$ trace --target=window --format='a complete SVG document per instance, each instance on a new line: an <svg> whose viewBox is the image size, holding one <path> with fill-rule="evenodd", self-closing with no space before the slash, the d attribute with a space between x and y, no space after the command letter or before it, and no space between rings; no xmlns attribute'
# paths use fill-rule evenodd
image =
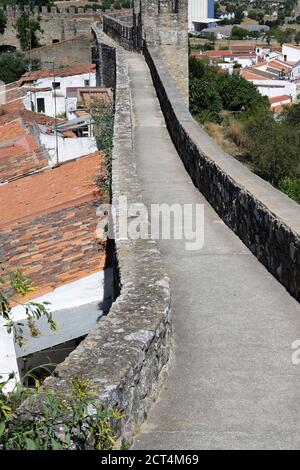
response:
<svg viewBox="0 0 300 470"><path fill-rule="evenodd" d="M287 55L284 55L284 60L286 63L287 59Z"/></svg>
<svg viewBox="0 0 300 470"><path fill-rule="evenodd" d="M45 102L44 98L37 98L37 112L40 113L45 113Z"/></svg>
<svg viewBox="0 0 300 470"><path fill-rule="evenodd" d="M171 13L175 13L175 14L179 13L179 0L172 0L171 5Z"/></svg>
<svg viewBox="0 0 300 470"><path fill-rule="evenodd" d="M52 43L55 44L55 43L59 43L59 39L52 39Z"/></svg>
<svg viewBox="0 0 300 470"><path fill-rule="evenodd" d="M90 80L86 79L88 80L84 80L84 85L85 87L89 87L90 85Z"/></svg>
<svg viewBox="0 0 300 470"><path fill-rule="evenodd" d="M60 84L61 86L60 82L52 82L52 88L55 89L60 89Z"/></svg>

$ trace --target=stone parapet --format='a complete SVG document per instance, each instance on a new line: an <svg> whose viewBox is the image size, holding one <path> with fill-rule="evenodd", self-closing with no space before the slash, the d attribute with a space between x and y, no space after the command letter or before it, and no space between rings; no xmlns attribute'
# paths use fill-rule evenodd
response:
<svg viewBox="0 0 300 470"><path fill-rule="evenodd" d="M171 348L171 302L169 281L163 268L160 253L154 240L117 240L115 242L117 266L116 278L117 282L116 298L107 317L102 317L97 326L81 343L56 370L55 376L46 380L45 384L46 388L68 394L70 377L82 375L90 379L91 383L95 388L97 404L107 407L117 408L125 413L117 431L119 441L125 440L130 443L147 415L152 402L156 397L169 360ZM117 209L119 196L127 196L128 203L142 203L141 189L137 180L136 165L132 144L132 124L130 92L124 50L118 46L115 50L110 44L105 44L94 27L94 36L98 41L100 54L104 50L107 57L110 48L110 61L115 53L116 63L115 112L112 181L113 204ZM26 402L18 413L37 419L43 412L37 399L34 409L26 410ZM85 448L89 448L88 441Z"/></svg>
<svg viewBox="0 0 300 470"><path fill-rule="evenodd" d="M179 154L194 184L201 192L224 221L239 237L265 267L277 278L296 299L300 301L300 208L298 204L273 187L225 152L208 136L191 115L167 70L158 49L149 47L145 44L144 52L168 127L169 132Z"/></svg>

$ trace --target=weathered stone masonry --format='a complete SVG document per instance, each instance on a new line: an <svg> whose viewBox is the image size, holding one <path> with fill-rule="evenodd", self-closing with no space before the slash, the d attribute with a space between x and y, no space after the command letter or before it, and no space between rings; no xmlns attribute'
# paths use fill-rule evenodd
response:
<svg viewBox="0 0 300 470"><path fill-rule="evenodd" d="M54 41L63 41L68 39L72 39L83 34L90 35L92 22L100 19L101 13L95 12L91 9L78 8L76 11L74 7L69 7L68 10L60 8L60 10L55 7L48 8L47 6L42 6L41 11L37 8L30 8L25 5L24 10L29 13L34 17L39 17L42 31L38 34L41 44L48 44ZM19 48L19 41L16 35L15 25L17 20L23 11L16 5L10 5L0 6L0 8L5 9L5 14L7 18L7 26L3 35L0 35L0 45L10 45Z"/></svg>
<svg viewBox="0 0 300 470"><path fill-rule="evenodd" d="M107 407L116 407L124 411L124 418L121 422L118 431L119 439L131 442L134 433L138 430L158 392L160 382L169 360L171 343L171 310L169 281L164 272L159 251L155 242L150 240L125 241L116 239L116 253L120 283L120 295L112 305L109 315L101 319L98 325L79 346L56 370L56 378L46 379L46 387L68 393L70 377L82 374L90 379L97 392L97 402ZM121 48L114 49L100 38L95 27L94 32L100 45L99 50L101 60L101 51L105 51L105 62L109 64L112 57L116 56L116 93L112 181L113 203L117 208L118 196L128 196L128 202L136 203L142 201L141 190L137 178L135 161L132 146L131 102L124 52ZM38 419L40 415L40 405L36 402L36 408L29 413ZM85 448L89 448L88 441Z"/></svg>
<svg viewBox="0 0 300 470"><path fill-rule="evenodd" d="M103 15L103 28L105 32L116 40L121 45L127 49L132 50L138 50L142 51L144 43L152 47L159 47L160 53L166 67L183 97L186 103L188 103L188 37L187 33L188 27L188 0L179 0L177 3L172 0L133 0L133 9L130 17L120 17L116 14L113 16Z"/></svg>

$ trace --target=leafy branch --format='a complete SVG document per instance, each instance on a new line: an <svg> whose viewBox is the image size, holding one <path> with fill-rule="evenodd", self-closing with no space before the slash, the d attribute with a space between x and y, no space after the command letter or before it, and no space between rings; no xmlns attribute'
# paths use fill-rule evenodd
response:
<svg viewBox="0 0 300 470"><path fill-rule="evenodd" d="M11 314L12 310L11 299L14 295L18 295L24 297L29 293L36 289L28 277L24 276L20 271L7 271L4 267L0 265L0 283L4 288L0 289L0 316L6 321L5 326L9 334L13 333L16 342L21 346L24 344L25 340L23 332L24 323L14 321ZM34 337L39 336L39 331L35 322L43 316L46 317L52 331L56 331L56 324L52 317L52 315L48 308L49 302L43 302L39 303L32 301L21 304L24 308L28 326L31 334ZM7 294L9 288L11 295Z"/></svg>
<svg viewBox="0 0 300 470"><path fill-rule="evenodd" d="M94 134L96 138L97 146L104 156L104 163L102 166L101 171L97 174L96 181L99 186L106 194L110 194L112 163L113 134L114 130L114 108L113 103L106 104L99 100L94 100L92 106L91 113L94 124Z"/></svg>
<svg viewBox="0 0 300 470"><path fill-rule="evenodd" d="M112 409L106 410L96 405L96 395L88 379L82 376L74 376L69 380L70 393L65 394L45 389L41 389L38 381L36 381L36 388L30 391L24 389L19 385L17 390L11 393L8 397L4 395L3 390L5 383L0 381L0 450L46 450L85 449L104 450L112 450L117 448L113 428L123 416L118 410ZM27 398L26 407L30 412L33 395L39 397L41 404L41 416L36 420L26 418L16 419L15 409Z"/></svg>

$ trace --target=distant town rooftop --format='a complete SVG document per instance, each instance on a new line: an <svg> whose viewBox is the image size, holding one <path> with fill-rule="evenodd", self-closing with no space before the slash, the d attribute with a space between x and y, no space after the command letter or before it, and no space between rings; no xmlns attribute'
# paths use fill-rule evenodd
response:
<svg viewBox="0 0 300 470"><path fill-rule="evenodd" d="M71 76L84 74L89 73L95 73L96 69L96 64L83 64L81 65L75 65L71 67L66 67L59 69L55 69L55 76L61 78ZM53 69L44 69L36 71L30 72L32 73L27 72L23 74L19 81L20 85L26 82L38 80L44 78L53 77Z"/></svg>

